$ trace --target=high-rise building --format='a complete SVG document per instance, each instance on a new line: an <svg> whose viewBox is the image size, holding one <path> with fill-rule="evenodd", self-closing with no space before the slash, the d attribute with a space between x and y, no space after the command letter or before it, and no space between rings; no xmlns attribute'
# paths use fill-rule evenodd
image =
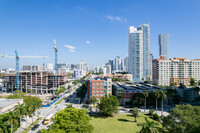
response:
<svg viewBox="0 0 200 133"><path fill-rule="evenodd" d="M111 65L111 71L115 70L114 69L114 65L113 60L109 60L109 64Z"/></svg>
<svg viewBox="0 0 200 133"><path fill-rule="evenodd" d="M113 70L118 71L119 71L123 69L123 63L122 59L118 56L116 56L115 61L115 65L114 63L115 69Z"/></svg>
<svg viewBox="0 0 200 133"><path fill-rule="evenodd" d="M149 57L150 62L149 60L150 66L150 71L149 75L150 79L148 80L152 81L153 68L153 64L152 63L154 58L153 54L150 53L150 59Z"/></svg>
<svg viewBox="0 0 200 133"><path fill-rule="evenodd" d="M192 60L185 58L176 58L170 59L168 60L163 57L165 56L161 56L161 57L162 58L153 60L153 82L156 84L164 86L168 86L172 83L178 85L181 83L185 85L190 85L190 79L193 78L197 81L199 81L200 79L200 59L196 59Z"/></svg>
<svg viewBox="0 0 200 133"><path fill-rule="evenodd" d="M77 67L80 72L80 76L85 76L89 71L89 67L87 63L88 62L82 62L78 63Z"/></svg>
<svg viewBox="0 0 200 133"><path fill-rule="evenodd" d="M128 72L128 56L126 56L124 60L124 69L125 67L124 71L127 72Z"/></svg>
<svg viewBox="0 0 200 133"><path fill-rule="evenodd" d="M128 70L129 68L129 73L133 74L133 80L137 82L141 81L141 80L146 78L146 76L150 74L150 62L149 64L150 58L149 60L150 52L149 48L150 46L150 41L149 37L150 33L149 24L147 23L148 24L143 24L136 28L132 26L129 27L128 36L128 59L129 65Z"/></svg>
<svg viewBox="0 0 200 133"><path fill-rule="evenodd" d="M129 68L128 66L129 74L130 72L133 76L133 81L141 81L143 77L143 31L141 30L136 30L138 29L132 26L129 27L128 42L129 43L128 50L128 56Z"/></svg>
<svg viewBox="0 0 200 133"><path fill-rule="evenodd" d="M169 55L168 54L169 38L169 34L159 34L159 56L165 56L165 57L167 60Z"/></svg>

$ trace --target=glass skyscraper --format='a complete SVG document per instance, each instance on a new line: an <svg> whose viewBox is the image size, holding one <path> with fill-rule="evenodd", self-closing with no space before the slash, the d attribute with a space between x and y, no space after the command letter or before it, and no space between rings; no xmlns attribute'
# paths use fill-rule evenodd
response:
<svg viewBox="0 0 200 133"><path fill-rule="evenodd" d="M147 24L143 24L136 28L132 26L129 27L128 36L128 55L129 69L128 67L129 73L133 74L133 81L139 82L140 81L144 79L145 81L146 76L150 74L150 50L149 52L150 44L149 36L150 32L149 25L147 22Z"/></svg>
<svg viewBox="0 0 200 133"><path fill-rule="evenodd" d="M165 59L168 59L168 55L169 57L168 53L169 39L169 34L159 34L159 56L165 56Z"/></svg>

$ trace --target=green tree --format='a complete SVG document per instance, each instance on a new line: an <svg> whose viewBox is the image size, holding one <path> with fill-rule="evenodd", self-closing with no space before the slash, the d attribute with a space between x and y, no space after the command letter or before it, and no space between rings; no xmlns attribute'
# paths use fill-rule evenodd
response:
<svg viewBox="0 0 200 133"><path fill-rule="evenodd" d="M190 78L190 84L191 86L195 86L196 84L196 80L194 78Z"/></svg>
<svg viewBox="0 0 200 133"><path fill-rule="evenodd" d="M155 127L159 124L153 121L149 121L145 116L145 120L146 122L140 125L142 125L142 130L141 128L140 133L159 133L157 127Z"/></svg>
<svg viewBox="0 0 200 133"><path fill-rule="evenodd" d="M134 109L133 107L133 115L135 118L135 122L137 122L137 118L139 114L139 110L136 106Z"/></svg>
<svg viewBox="0 0 200 133"><path fill-rule="evenodd" d="M19 125L18 124L17 118L19 116L15 113L17 112L11 111L10 111L7 116L8 116L8 122L11 126L11 133L13 133L13 128L15 125Z"/></svg>
<svg viewBox="0 0 200 133"><path fill-rule="evenodd" d="M1 118L0 121L0 133L8 133L8 126L6 122L4 122Z"/></svg>
<svg viewBox="0 0 200 133"><path fill-rule="evenodd" d="M160 97L162 101L161 102L162 109L161 110L161 116L163 116L163 100L167 98L166 91L160 90Z"/></svg>
<svg viewBox="0 0 200 133"><path fill-rule="evenodd" d="M105 96L100 99L100 104L98 106L99 110L101 111L104 116L111 116L114 112L118 110L119 103L116 97L112 95L107 96L106 94Z"/></svg>
<svg viewBox="0 0 200 133"><path fill-rule="evenodd" d="M87 111L83 109L70 108L66 108L63 110L59 111L56 115L56 119L54 119L54 124L51 125L47 131L41 131L44 133L73 133L91 133L93 131L93 127L90 123L91 118L90 117L87 113Z"/></svg>
<svg viewBox="0 0 200 133"><path fill-rule="evenodd" d="M15 111L19 113L18 114L20 115L20 133L21 131L21 119L23 116L24 114L25 116L25 110L26 112L25 108L25 104L23 103L24 104L17 103L19 104L15 106Z"/></svg>
<svg viewBox="0 0 200 133"><path fill-rule="evenodd" d="M149 91L145 90L141 93L143 94L145 98L145 102L144 106L145 106L144 112L146 112L146 99L148 96L148 92Z"/></svg>
<svg viewBox="0 0 200 133"><path fill-rule="evenodd" d="M157 101L160 96L160 94L158 90L154 90L154 94L156 99L156 115L157 113Z"/></svg>
<svg viewBox="0 0 200 133"><path fill-rule="evenodd" d="M95 96L92 96L90 99L90 103L92 103L92 108L93 107L93 103L94 104L99 101L97 99Z"/></svg>
<svg viewBox="0 0 200 133"><path fill-rule="evenodd" d="M187 104L189 105L177 105L168 116L163 118L163 123L162 121L163 126L167 129L169 133L199 133L200 129L200 107L198 106L194 106Z"/></svg>

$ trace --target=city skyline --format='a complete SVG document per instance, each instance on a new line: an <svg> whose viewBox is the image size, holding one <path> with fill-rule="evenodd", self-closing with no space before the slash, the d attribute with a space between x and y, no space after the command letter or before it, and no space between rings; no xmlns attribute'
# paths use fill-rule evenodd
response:
<svg viewBox="0 0 200 133"><path fill-rule="evenodd" d="M60 2L52 1L47 2L35 1L33 2L29 1L0 1L0 16L4 21L0 22L1 47L0 54L14 55L14 50L18 51L19 55L32 56L37 55L48 56L49 58L44 60L34 59L20 59L20 66L25 65L41 65L44 63L54 63L53 39L57 39L58 51L58 62L71 63L75 63L87 61L92 68L96 65L104 64L108 59L112 59L117 56L124 58L128 53L128 37L127 30L129 26L142 24L149 20L150 24L150 50L155 58L159 58L158 35L162 33L166 33L170 34L170 46L174 46L169 48L170 54L169 58L178 57L186 57L190 59L199 58L198 53L198 37L200 28L196 26L199 19L199 11L198 6L200 2L194 0L193 2L185 1L155 1L151 2L142 0L144 1L129 1L117 2L114 7L110 8L114 2L110 1L104 4L99 1L78 2L64 1ZM1 58L0 69L12 67L15 68L15 59ZM184 9L188 6L194 7L187 11ZM166 8L170 8L170 10L165 11ZM143 6L143 12L140 11ZM101 54L103 50L103 57ZM176 18L176 21L172 20Z"/></svg>

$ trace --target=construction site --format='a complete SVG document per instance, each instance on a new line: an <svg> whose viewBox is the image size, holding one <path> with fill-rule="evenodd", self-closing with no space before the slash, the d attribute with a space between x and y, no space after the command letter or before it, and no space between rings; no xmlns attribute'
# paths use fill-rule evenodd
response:
<svg viewBox="0 0 200 133"><path fill-rule="evenodd" d="M52 93L54 88L56 87L55 84L55 78L56 78L54 73L49 71L44 71L42 72L38 71L20 71L19 74L19 90L22 90L23 92L30 93ZM7 88L7 92L15 92L13 91L17 90L16 81L16 75L15 73L13 74L6 74L2 75L3 77L4 83L4 87ZM63 85L67 82L68 76L68 74L57 74L57 86L59 86Z"/></svg>

